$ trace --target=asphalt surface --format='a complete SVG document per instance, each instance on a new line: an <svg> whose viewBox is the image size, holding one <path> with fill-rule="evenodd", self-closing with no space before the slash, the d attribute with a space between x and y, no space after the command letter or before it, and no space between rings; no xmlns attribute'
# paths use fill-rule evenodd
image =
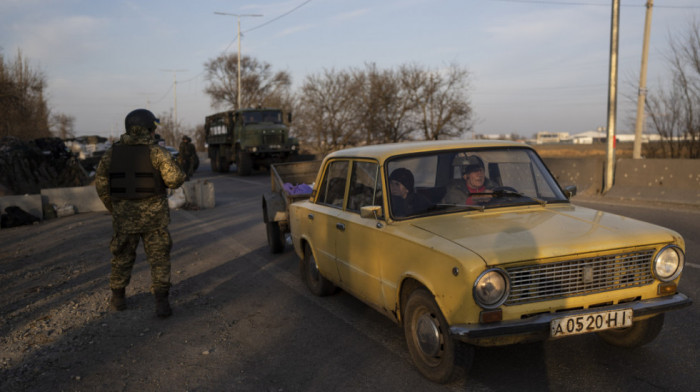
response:
<svg viewBox="0 0 700 392"><path fill-rule="evenodd" d="M608 346L591 334L559 340L476 350L473 367L466 378L450 385L436 385L424 379L412 366L401 329L379 313L343 292L321 299L310 294L299 278L298 259L289 246L283 254L273 255L268 251L260 207L262 195L271 183L266 171L242 178L229 174L212 174L205 162L194 177L214 182L216 191L215 209L173 211L171 229L175 245L173 249L173 318L156 320L148 288L148 268L140 248L132 284L127 290L129 309L118 314L107 311L110 216L100 213L82 214L0 233L0 244L11 263L37 263L50 252L52 236L71 242L52 263L66 263L71 290L58 284L37 294L25 290L37 276L18 272L14 276L28 281L19 292L0 287L0 295L22 295L0 309L11 316L0 330L17 351L0 353L13 357L2 367L0 390L52 390L283 391L513 391L695 391L700 390L700 375L697 371L700 313L697 301L691 307L668 313L663 331L655 342L631 351ZM697 300L700 276L699 242L700 212L690 209L608 204L601 200L576 200L577 204L598 208L669 227L684 235L687 243L687 264L679 289ZM48 315L61 320L62 334L23 346L19 345L32 324ZM70 313L60 319L51 308L85 308L92 303L92 311ZM51 298L51 304L35 308L44 298ZM82 228L75 237L65 227ZM3 273L16 273L3 264Z"/></svg>

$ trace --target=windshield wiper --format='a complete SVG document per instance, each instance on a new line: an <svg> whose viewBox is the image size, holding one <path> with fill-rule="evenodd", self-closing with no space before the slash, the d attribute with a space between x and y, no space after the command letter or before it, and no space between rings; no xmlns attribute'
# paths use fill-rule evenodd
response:
<svg viewBox="0 0 700 392"><path fill-rule="evenodd" d="M476 205L454 204L436 204L435 207L444 207L456 210L478 210L482 212L486 209L483 205Z"/></svg>
<svg viewBox="0 0 700 392"><path fill-rule="evenodd" d="M542 206L546 206L547 202L546 200L539 199L519 192L507 190L495 190L490 193L483 192L479 193L473 193L470 195L492 195L496 197L520 197L527 198L541 205Z"/></svg>

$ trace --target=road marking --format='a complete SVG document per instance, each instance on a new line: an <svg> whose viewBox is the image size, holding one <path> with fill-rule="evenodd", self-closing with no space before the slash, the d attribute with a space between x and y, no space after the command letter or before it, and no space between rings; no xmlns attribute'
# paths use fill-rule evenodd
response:
<svg viewBox="0 0 700 392"><path fill-rule="evenodd" d="M686 265L693 268L700 269L700 265L692 263L686 263Z"/></svg>

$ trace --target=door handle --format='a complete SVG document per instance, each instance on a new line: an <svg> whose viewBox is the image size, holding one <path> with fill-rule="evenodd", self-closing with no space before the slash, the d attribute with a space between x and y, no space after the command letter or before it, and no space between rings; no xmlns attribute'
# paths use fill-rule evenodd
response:
<svg viewBox="0 0 700 392"><path fill-rule="evenodd" d="M340 230L340 231L344 231L345 230L345 226L344 224L339 222L340 223L336 223L336 228Z"/></svg>
<svg viewBox="0 0 700 392"><path fill-rule="evenodd" d="M311 213L310 213L307 215L308 219L312 220L314 219L314 215Z"/></svg>

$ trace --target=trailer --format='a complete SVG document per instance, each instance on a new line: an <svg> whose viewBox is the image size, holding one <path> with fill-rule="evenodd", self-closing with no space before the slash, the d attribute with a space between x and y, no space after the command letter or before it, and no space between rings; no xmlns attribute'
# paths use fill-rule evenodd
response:
<svg viewBox="0 0 700 392"><path fill-rule="evenodd" d="M286 240L286 235L289 231L289 206L296 201L307 199L311 196L311 191L322 161L304 161L302 162L278 163L270 165L271 185L271 191L264 194L262 201L263 218L266 228L268 244L272 253L280 253L284 251Z"/></svg>

